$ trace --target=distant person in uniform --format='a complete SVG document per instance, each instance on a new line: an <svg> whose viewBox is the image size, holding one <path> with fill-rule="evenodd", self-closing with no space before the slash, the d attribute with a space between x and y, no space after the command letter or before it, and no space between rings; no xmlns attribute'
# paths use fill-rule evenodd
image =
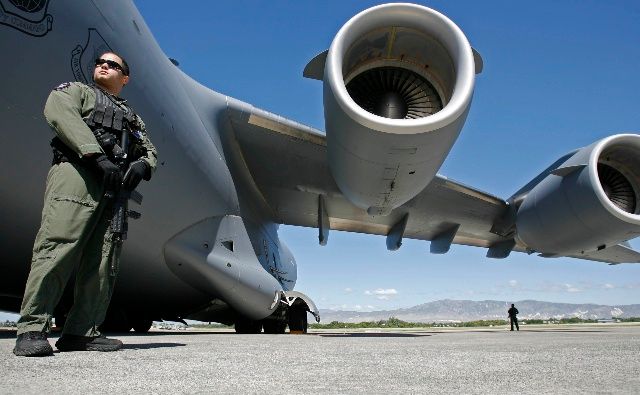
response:
<svg viewBox="0 0 640 395"><path fill-rule="evenodd" d="M54 159L47 177L41 224L34 243L30 273L27 281L17 328L17 339L14 354L20 356L44 356L53 354L53 350L47 339L53 313L71 276L75 272L74 303L69 313L56 346L60 351L116 351L122 347L122 341L103 337L98 329L104 320L116 279L118 256L110 226L114 196L120 188L132 192L142 180L149 180L156 165L156 150L147 135L143 121L118 94L129 81L129 67L122 57L112 52L107 52L96 58L93 78L95 85L90 86L79 82L64 83L53 89L46 102L43 114L56 135L51 142ZM123 135L128 138L130 148L123 156L121 139Z"/></svg>
<svg viewBox="0 0 640 395"><path fill-rule="evenodd" d="M509 330L513 331L514 329L514 323L516 328L519 332L519 327L518 323L517 314L519 314L519 311L515 308L514 304L511 304L511 308L509 308L508 313L510 321L511 329Z"/></svg>

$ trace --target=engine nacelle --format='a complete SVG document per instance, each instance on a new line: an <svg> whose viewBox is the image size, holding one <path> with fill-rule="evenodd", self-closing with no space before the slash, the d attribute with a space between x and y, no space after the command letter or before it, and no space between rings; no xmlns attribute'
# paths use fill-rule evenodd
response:
<svg viewBox="0 0 640 395"><path fill-rule="evenodd" d="M458 137L467 115L472 98L475 74L474 52L463 32L447 17L429 8L410 4L388 4L371 8L356 15L343 26L334 39L328 52L324 69L324 104L329 165L333 176L342 193L355 205L367 210L372 215L385 215L421 192L435 175Z"/></svg>
<svg viewBox="0 0 640 395"><path fill-rule="evenodd" d="M516 227L518 240L529 249L547 254L569 255L601 249L612 246L640 235L640 135L630 134L622 134L608 137L578 151L561 165L552 171L527 193L517 212Z"/></svg>

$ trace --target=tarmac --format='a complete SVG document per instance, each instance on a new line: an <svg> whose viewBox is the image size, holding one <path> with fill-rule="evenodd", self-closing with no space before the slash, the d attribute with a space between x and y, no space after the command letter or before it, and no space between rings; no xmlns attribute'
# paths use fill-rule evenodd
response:
<svg viewBox="0 0 640 395"><path fill-rule="evenodd" d="M0 331L0 394L39 393L221 393L327 394L375 393L533 393L638 393L640 389L640 325L599 324L567 326L528 326L515 333L503 328L469 329L313 331L305 335L238 335L225 330L207 331L154 331L144 335L122 334L115 336L125 343L124 349L110 353L85 352L57 353L52 357L36 358L15 357L11 352L15 342L15 331ZM50 339L52 346L57 338L54 334Z"/></svg>

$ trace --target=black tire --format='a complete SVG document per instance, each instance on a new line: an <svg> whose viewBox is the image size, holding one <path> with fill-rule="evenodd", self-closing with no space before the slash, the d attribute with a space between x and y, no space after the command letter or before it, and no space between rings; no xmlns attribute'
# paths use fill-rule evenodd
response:
<svg viewBox="0 0 640 395"><path fill-rule="evenodd" d="M123 309L116 307L110 307L104 322L102 324L99 329L104 332L128 332L133 328L127 314Z"/></svg>
<svg viewBox="0 0 640 395"><path fill-rule="evenodd" d="M264 320L263 323L264 333L267 334L284 334L286 331L287 323L286 321L278 320Z"/></svg>
<svg viewBox="0 0 640 395"><path fill-rule="evenodd" d="M262 329L262 322L250 320L242 318L238 318L235 323L235 329L236 333L241 334L256 334L261 333Z"/></svg>
<svg viewBox="0 0 640 395"><path fill-rule="evenodd" d="M133 330L137 333L148 333L148 332L152 326L153 322L151 319L138 319L133 322Z"/></svg>
<svg viewBox="0 0 640 395"><path fill-rule="evenodd" d="M307 317L307 311L306 307L299 305L293 305L289 310L289 326L290 332L298 332L307 333L308 326Z"/></svg>
<svg viewBox="0 0 640 395"><path fill-rule="evenodd" d="M64 314L60 313L61 314L56 314L54 315L55 325L55 330L62 330L66 322L67 316L68 315Z"/></svg>

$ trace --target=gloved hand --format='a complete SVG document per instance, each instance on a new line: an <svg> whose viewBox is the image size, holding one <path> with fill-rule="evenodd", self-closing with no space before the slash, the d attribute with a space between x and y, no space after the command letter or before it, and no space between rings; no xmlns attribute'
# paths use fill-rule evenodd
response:
<svg viewBox="0 0 640 395"><path fill-rule="evenodd" d="M117 191L121 186L123 177L119 167L109 160L107 156L102 154L95 157L95 163L97 167L103 174L103 184L106 191Z"/></svg>
<svg viewBox="0 0 640 395"><path fill-rule="evenodd" d="M148 164L142 160L138 160L131 163L126 173L125 173L123 185L126 190L133 191L138 185L143 178L147 179L149 168Z"/></svg>

